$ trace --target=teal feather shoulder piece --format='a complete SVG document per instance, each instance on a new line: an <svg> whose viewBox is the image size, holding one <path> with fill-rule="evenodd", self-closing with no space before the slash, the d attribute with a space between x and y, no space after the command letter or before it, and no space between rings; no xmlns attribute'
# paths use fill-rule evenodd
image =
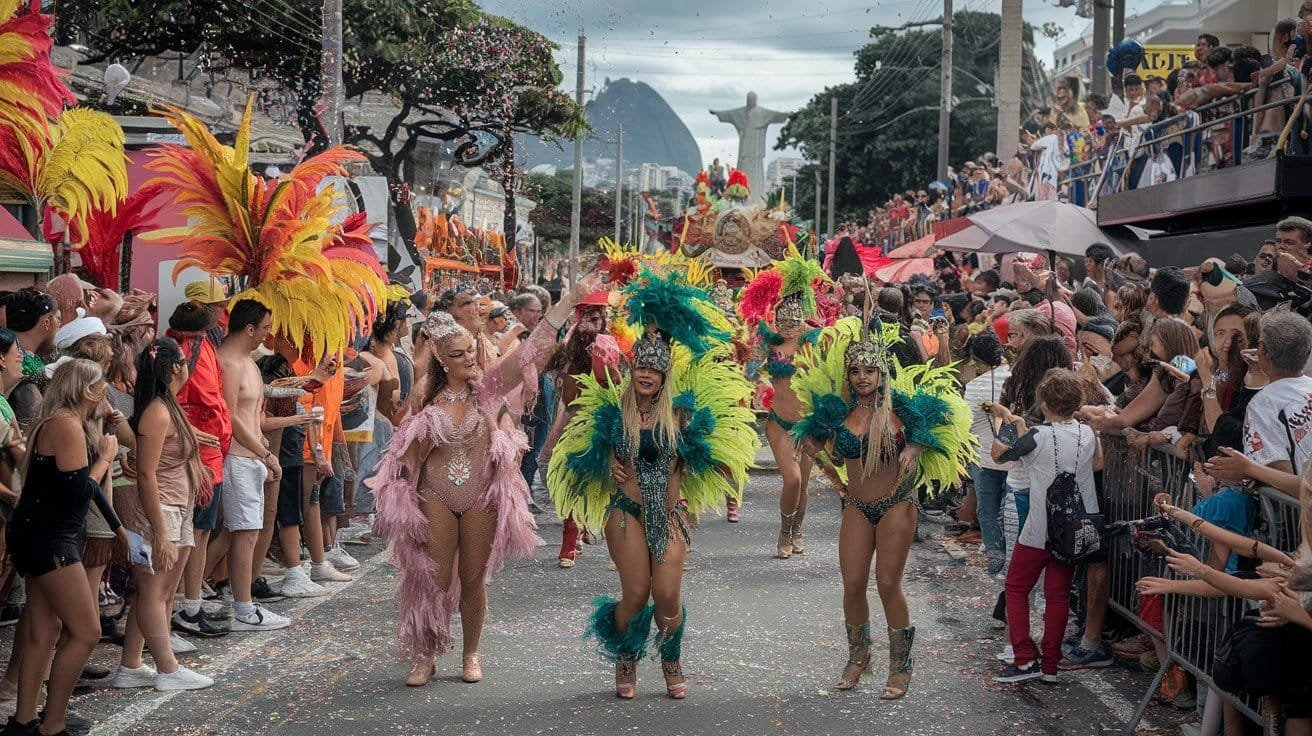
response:
<svg viewBox="0 0 1312 736"><path fill-rule="evenodd" d="M693 514L709 509L721 510L726 496L741 500L749 468L753 467L760 444L750 403L754 390L733 361L730 346L720 346L700 357L696 357L677 345L674 352L673 384L675 409L686 418L675 449L684 467L680 493Z"/></svg>
<svg viewBox="0 0 1312 736"><path fill-rule="evenodd" d="M614 485L610 474L619 438L623 437L623 424L619 398L629 379L610 385L602 385L592 374L582 374L576 377L582 391L572 406L575 414L566 426L553 450L547 472L547 485L552 502L561 518L573 516L576 522L586 529L597 531L602 528Z"/></svg>
<svg viewBox="0 0 1312 736"><path fill-rule="evenodd" d="M967 475L968 467L978 461L978 441L971 430L972 415L969 407L959 393L954 366L911 365L900 370L892 380L893 410L903 424L905 440L923 447L915 482L917 487L936 491L948 488Z"/></svg>

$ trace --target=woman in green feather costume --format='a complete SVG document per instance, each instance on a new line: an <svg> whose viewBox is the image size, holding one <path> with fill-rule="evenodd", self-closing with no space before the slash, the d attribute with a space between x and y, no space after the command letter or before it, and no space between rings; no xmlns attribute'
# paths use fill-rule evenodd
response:
<svg viewBox="0 0 1312 736"><path fill-rule="evenodd" d="M976 454L970 411L958 394L952 369L927 366L896 367L887 346L897 335L875 322L880 334L869 338L859 318L849 317L824 330L816 346L800 355L793 385L802 406L802 416L791 431L804 455L813 455L823 448L844 464L849 478L844 494L839 539L839 556L849 657L836 689L852 689L869 665L871 642L867 594L873 557L877 590L884 610L889 639L890 675L880 698L897 700L908 692L912 674L911 650L915 632L902 586L903 573L915 533L918 514L917 490L945 488L960 480Z"/></svg>
<svg viewBox="0 0 1312 736"><path fill-rule="evenodd" d="M596 638L599 654L616 665L616 695L623 699L635 697L637 663L646 654L654 619L657 630L652 643L659 655L669 697L681 700L687 693L680 662L686 612L681 600L682 569L689 542L689 515L722 507L726 496L739 500L758 445L748 404L753 389L732 364L722 317L701 291L685 285L677 273L665 278L646 272L624 291L631 320L642 326L646 334L634 344L631 375L605 386L590 375L578 376L582 391L574 406L576 412L557 444L548 469L548 486L558 514L571 517L587 530L602 530L620 578L622 598L598 597L585 634Z"/></svg>

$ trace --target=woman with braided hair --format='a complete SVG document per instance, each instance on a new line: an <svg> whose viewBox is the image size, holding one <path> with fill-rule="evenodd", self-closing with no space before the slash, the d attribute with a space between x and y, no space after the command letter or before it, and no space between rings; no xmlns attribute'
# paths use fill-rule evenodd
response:
<svg viewBox="0 0 1312 736"><path fill-rule="evenodd" d="M589 373L578 377L582 390L574 406L575 414L562 435L548 469L548 487L560 517L571 516L586 529L603 531L620 579L622 598L598 597L586 633L596 638L599 655L615 664L615 692L622 700L635 697L637 666L647 650L653 619L658 629L654 641L670 699L684 699L687 689L680 665L687 612L681 601L682 566L689 547L689 517L705 510L722 508L726 496L739 500L758 445L752 413L746 405L752 387L727 357L730 351L728 323L704 292L688 285L677 271L664 278L644 269L623 291L630 319L644 334L634 343L631 375L604 385Z"/></svg>
<svg viewBox="0 0 1312 736"><path fill-rule="evenodd" d="M530 557L539 541L527 505L528 491L518 465L527 445L516 410L507 399L518 386L537 387L537 374L551 355L557 332L580 297L596 288L599 278L594 275L581 280L543 319L524 342L484 373L479 368L475 336L445 313L433 313L425 326L429 342L427 371L415 393L422 399L393 436L370 483L377 503L376 529L388 542L389 554L400 572L397 590L399 617L397 626L404 653L413 661L405 684L422 687L435 675L435 658L454 647L449 625L457 604L461 613L463 641L462 681L479 682L483 675L478 649L486 607L486 581L509 557Z"/></svg>
<svg viewBox="0 0 1312 736"><path fill-rule="evenodd" d="M867 595L873 556L876 583L888 627L890 672L881 699L901 699L909 689L913 668L911 652L915 631L902 587L903 573L916 530L919 491L949 487L967 474L966 470L975 460L977 443L971 432L971 413L959 394L953 369L926 365L898 367L887 346L898 339L895 326L875 322L876 334L868 334L860 318L849 317L824 330L815 346L802 352L793 381L802 412L791 433L803 456L826 450L845 466L847 477L839 535L839 556L849 657L836 689L852 689L871 662L871 641Z"/></svg>

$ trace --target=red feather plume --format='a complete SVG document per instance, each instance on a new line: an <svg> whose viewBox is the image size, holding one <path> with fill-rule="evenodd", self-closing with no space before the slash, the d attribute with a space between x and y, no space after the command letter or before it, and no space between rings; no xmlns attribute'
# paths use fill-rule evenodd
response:
<svg viewBox="0 0 1312 736"><path fill-rule="evenodd" d="M602 260L599 268L608 275L609 283L614 289L626 284L637 274L636 262L631 258L614 260L606 258Z"/></svg>
<svg viewBox="0 0 1312 736"><path fill-rule="evenodd" d="M773 268L758 274L743 290L738 307L739 313L748 324L754 326L769 315L778 301L783 279L779 271Z"/></svg>
<svg viewBox="0 0 1312 736"><path fill-rule="evenodd" d="M168 200L157 197L166 190L160 183L143 187L118 204L116 212L111 213L100 209L94 210L87 218L87 242L78 252L84 266L90 274L92 281L101 287L117 289L121 262L121 245L126 235L154 226L154 220ZM70 236L76 239L79 234L73 231Z"/></svg>

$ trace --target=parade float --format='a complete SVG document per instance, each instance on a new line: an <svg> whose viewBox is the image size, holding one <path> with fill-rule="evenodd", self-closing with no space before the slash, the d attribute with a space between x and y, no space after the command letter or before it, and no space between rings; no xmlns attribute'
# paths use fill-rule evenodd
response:
<svg viewBox="0 0 1312 736"><path fill-rule="evenodd" d="M434 209L421 205L416 212L417 230L414 244L424 258L425 284L435 288L444 288L451 282L467 278L467 274L477 274L489 279L503 288L512 288L518 280L518 267L513 250L507 251L504 233L467 226L453 207Z"/></svg>
<svg viewBox="0 0 1312 736"><path fill-rule="evenodd" d="M805 253L812 251L813 232L798 224L794 224L792 210L782 194L775 203L750 204L750 182L740 170L732 169L722 193L717 197L713 192L708 174L704 170L698 174L693 202L685 211L673 219L670 230L670 249L691 258L703 257L711 265L728 274L731 270L764 268L784 258L790 245Z"/></svg>

